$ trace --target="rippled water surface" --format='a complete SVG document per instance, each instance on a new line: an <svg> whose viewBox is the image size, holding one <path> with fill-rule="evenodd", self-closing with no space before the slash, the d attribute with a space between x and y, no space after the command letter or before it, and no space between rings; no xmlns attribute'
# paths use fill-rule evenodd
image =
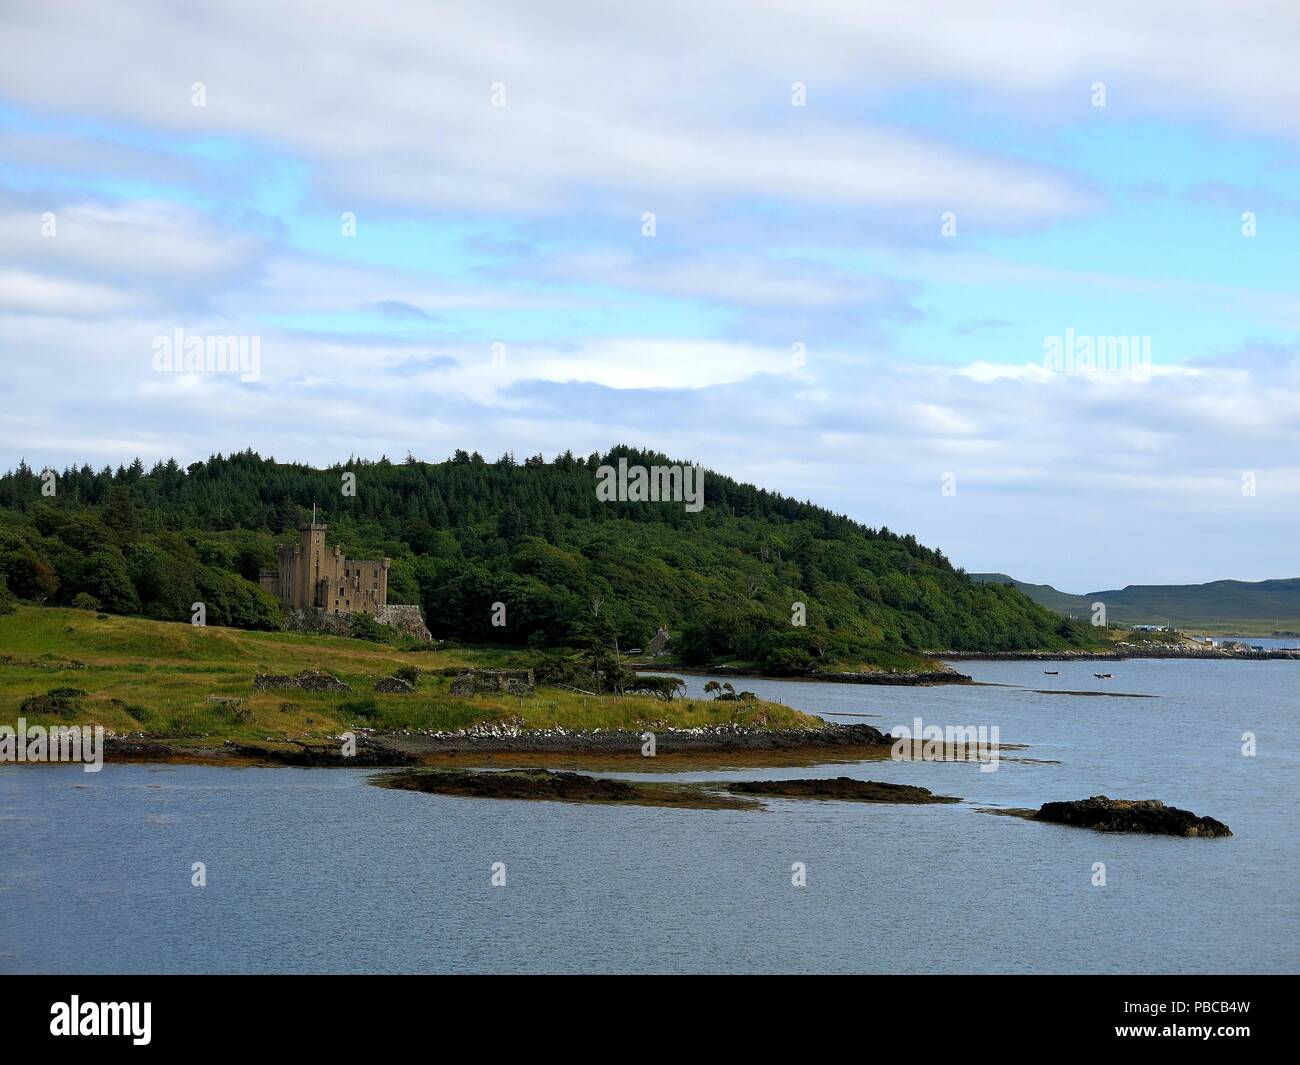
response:
<svg viewBox="0 0 1300 1065"><path fill-rule="evenodd" d="M761 813L619 808L437 797L368 786L369 771L130 766L0 768L0 968L5 971L362 972L508 971L1101 972L1297 971L1300 967L1300 663L1130 661L1050 665L998 662L960 664L988 686L898 688L745 680L735 684L841 722L998 726L1003 744L1021 744L990 774L968 764L872 763L689 775L701 779L842 775L917 784L968 800L959 805L894 806L774 801ZM1095 794L1164 800L1227 821L1236 835L1220 840L1111 835L983 814L980 807L1023 807ZM1033 689L1151 694L1151 699L1038 694ZM194 862L206 863L207 887L190 886ZM791 865L806 865L807 887L792 886ZM1246 731L1256 735L1257 757L1241 754ZM506 865L505 887L489 882L496 862ZM1106 886L1092 886L1097 862L1105 863Z"/></svg>

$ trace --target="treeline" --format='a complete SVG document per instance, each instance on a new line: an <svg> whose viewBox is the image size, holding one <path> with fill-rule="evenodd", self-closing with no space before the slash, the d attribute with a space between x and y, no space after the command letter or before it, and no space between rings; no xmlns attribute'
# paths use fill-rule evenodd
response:
<svg viewBox="0 0 1300 1065"><path fill-rule="evenodd" d="M973 583L939 552L883 528L871 529L830 511L704 471L704 510L689 514L681 503L601 502L595 494L596 469L603 464L670 465L667 456L619 446L605 455L485 459L460 450L446 463L353 461L323 469L274 462L249 451L180 467L174 462L96 470L86 466L49 474L23 465L0 478L0 568L8 593L18 598L187 620L193 603L204 602L209 623L268 628L280 624L279 605L256 586L258 570L275 565L275 544L291 542L313 508L348 557L390 557L389 602L421 604L434 635L472 641L554 647L588 640L594 626L628 648L642 647L663 624L689 662L736 658L784 672L872 658L872 651L1088 646L1090 629L1059 618L1010 588Z"/></svg>

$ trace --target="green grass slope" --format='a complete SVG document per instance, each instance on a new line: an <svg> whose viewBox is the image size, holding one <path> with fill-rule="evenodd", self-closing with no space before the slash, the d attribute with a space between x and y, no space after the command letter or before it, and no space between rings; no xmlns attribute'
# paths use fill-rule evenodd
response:
<svg viewBox="0 0 1300 1065"><path fill-rule="evenodd" d="M402 652L357 640L99 616L89 611L22 606L0 618L0 724L15 727L20 716L31 726L98 724L118 733L253 740L285 737L320 737L363 726L381 731L452 730L490 722L511 722L526 728L637 729L652 726L694 727L732 723L775 728L813 725L818 721L777 703L674 699L666 704L648 695L592 696L540 687L534 697L499 695L451 696L444 668L502 665L502 653L453 650ZM350 685L352 692L260 691L252 686L256 673L295 674L323 668ZM422 670L414 694L383 694L372 691L376 681L410 665ZM50 691L79 692L50 700Z"/></svg>

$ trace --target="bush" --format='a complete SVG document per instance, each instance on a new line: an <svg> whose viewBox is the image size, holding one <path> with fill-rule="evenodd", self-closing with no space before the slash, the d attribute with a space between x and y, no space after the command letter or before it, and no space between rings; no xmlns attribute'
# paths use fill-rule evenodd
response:
<svg viewBox="0 0 1300 1065"><path fill-rule="evenodd" d="M644 693L651 694L662 701L669 702L678 694L686 692L686 682L681 678L666 676L638 676L623 689L627 693Z"/></svg>
<svg viewBox="0 0 1300 1065"><path fill-rule="evenodd" d="M350 632L353 638L366 640L374 642L384 642L385 626L380 625L372 616L362 613L352 614Z"/></svg>
<svg viewBox="0 0 1300 1065"><path fill-rule="evenodd" d="M22 702L19 712L25 715L50 715L64 717L75 717L81 710L81 706L76 697L52 694L32 696ZM53 691L79 691L76 689L56 689Z"/></svg>
<svg viewBox="0 0 1300 1065"><path fill-rule="evenodd" d="M102 608L100 602L93 596L84 592L79 592L73 597L72 606L77 609L92 611L98 611Z"/></svg>
<svg viewBox="0 0 1300 1065"><path fill-rule="evenodd" d="M340 713L346 716L353 716L368 720L376 717L380 711L376 702L373 698L364 698L366 699L352 700L341 704L339 708Z"/></svg>

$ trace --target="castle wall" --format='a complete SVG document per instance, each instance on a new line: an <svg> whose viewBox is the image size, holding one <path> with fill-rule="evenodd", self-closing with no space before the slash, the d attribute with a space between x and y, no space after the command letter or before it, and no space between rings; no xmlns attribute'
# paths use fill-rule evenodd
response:
<svg viewBox="0 0 1300 1065"><path fill-rule="evenodd" d="M386 605L387 593L388 560L353 560L337 555L337 564L329 578L327 610L376 614Z"/></svg>
<svg viewBox="0 0 1300 1065"><path fill-rule="evenodd" d="M262 586L276 595L288 610L320 609L330 613L360 612L376 615L387 605L387 585L389 560L351 560L344 557L339 547L329 548L326 541L326 526L321 523L301 526L299 544L277 548L278 573L260 575Z"/></svg>

